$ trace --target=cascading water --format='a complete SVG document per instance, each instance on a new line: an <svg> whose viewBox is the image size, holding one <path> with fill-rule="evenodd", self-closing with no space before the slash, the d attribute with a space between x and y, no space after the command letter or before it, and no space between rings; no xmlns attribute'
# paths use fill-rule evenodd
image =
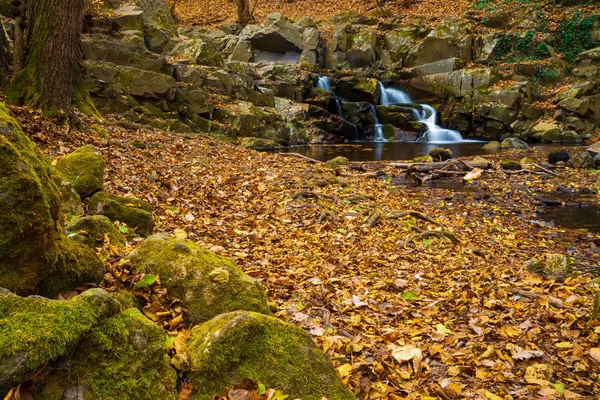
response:
<svg viewBox="0 0 600 400"><path fill-rule="evenodd" d="M374 126L374 135L373 140L376 142L385 142L388 140L384 138L383 126L380 122L374 105L371 105L370 107L373 118Z"/></svg>
<svg viewBox="0 0 600 400"><path fill-rule="evenodd" d="M425 134L430 143L440 143L459 142L463 140L459 132L441 127L436 124L437 113L434 108L426 104L419 104L423 111L421 112L414 108L413 114L418 122L424 123L428 129ZM380 97L380 103L383 105L406 104L413 103L407 93L395 88L385 88L380 81L379 86L381 94Z"/></svg>
<svg viewBox="0 0 600 400"><path fill-rule="evenodd" d="M345 120L343 115L343 112L340 99L336 96L332 89L331 80L328 76L320 76L317 82L317 88L327 91L329 93L333 94L333 98L336 105L337 113L341 118ZM358 141L359 139L358 127L354 124L352 124L354 130L355 136L355 140Z"/></svg>

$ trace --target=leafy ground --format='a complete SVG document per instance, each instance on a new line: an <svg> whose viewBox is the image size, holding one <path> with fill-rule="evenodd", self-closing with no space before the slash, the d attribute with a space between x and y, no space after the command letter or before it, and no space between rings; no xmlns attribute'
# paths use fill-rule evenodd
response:
<svg viewBox="0 0 600 400"><path fill-rule="evenodd" d="M190 238L220 254L231 257L248 273L264 282L270 299L279 305L278 317L304 327L332 358L341 376L361 398L488 398L596 398L600 392L600 361L596 352L600 344L600 319L589 320L594 294L600 287L588 274L557 282L525 272L522 265L531 257L554 251L588 258L593 265L599 262L600 235L556 227L534 225L537 195L563 187L587 191L599 175L597 171L556 169L558 175L508 174L492 168L468 190L457 192L391 184L393 177L404 175L396 167L381 163L362 163L341 167L337 173L351 175L384 170L385 177L336 176L327 166L275 154L257 153L199 135L181 135L145 129L129 130L106 123L106 134L75 132L49 123L30 110L14 108L18 118L35 141L52 157L64 154L87 142L101 148L107 162L105 190L122 194L131 194L153 204L158 232L184 228ZM384 217L394 211L410 210L425 213L456 235L458 243L436 238L407 242L416 226L425 231L439 226L415 217L384 219L370 228L366 223L376 210ZM545 151L502 152L502 157L516 159L526 156L538 162L545 160ZM537 299L514 294L520 290L540 295Z"/></svg>
<svg viewBox="0 0 600 400"><path fill-rule="evenodd" d="M330 17L343 11L354 11L364 15L374 12L376 16L381 14L374 0L252 0L254 14L257 23L261 23L267 14L274 12L278 12L293 20L299 20L307 15L317 22L324 22ZM236 13L235 2L227 0L199 1L195 0L178 0L175 16L182 25L213 26L236 21ZM396 0L388 3L387 10L400 18L411 16L424 17L434 19L462 15L470 6L470 0L458 0L450 2L443 0Z"/></svg>

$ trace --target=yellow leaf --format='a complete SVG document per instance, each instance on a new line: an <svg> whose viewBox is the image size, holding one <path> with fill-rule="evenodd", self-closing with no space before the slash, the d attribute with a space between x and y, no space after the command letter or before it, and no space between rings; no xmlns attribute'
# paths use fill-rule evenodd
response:
<svg viewBox="0 0 600 400"><path fill-rule="evenodd" d="M338 374L343 378L348 377L352 372L353 368L351 364L345 364L338 367L337 368Z"/></svg>
<svg viewBox="0 0 600 400"><path fill-rule="evenodd" d="M486 390L485 389L484 394L486 398L486 399L491 400L504 400L503 397L501 397L490 392Z"/></svg>
<svg viewBox="0 0 600 400"><path fill-rule="evenodd" d="M506 338L514 338L520 336L521 332L521 329L517 326L502 326L499 331L500 335Z"/></svg>
<svg viewBox="0 0 600 400"><path fill-rule="evenodd" d="M600 348L591 348L589 352L592 359L598 363L600 363Z"/></svg>
<svg viewBox="0 0 600 400"><path fill-rule="evenodd" d="M568 342L561 342L556 344L556 347L563 349L568 349L573 347L572 343Z"/></svg>

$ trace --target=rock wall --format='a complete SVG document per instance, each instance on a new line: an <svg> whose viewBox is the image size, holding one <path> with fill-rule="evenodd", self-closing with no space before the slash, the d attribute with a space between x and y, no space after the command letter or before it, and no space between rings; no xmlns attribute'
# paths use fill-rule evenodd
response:
<svg viewBox="0 0 600 400"><path fill-rule="evenodd" d="M402 24L394 19L382 22L349 13L333 18L328 35L307 17L293 23L280 14L270 14L262 25L239 26L228 24L214 30L185 26L176 31L170 18L144 2L134 4L117 2L117 9L103 17L96 17L82 41L87 85L100 111L117 114L135 122L180 132L201 132L232 138L253 136L283 144L339 141L370 138L374 135L372 112L369 103L376 105L381 94L377 80L404 89L417 101L431 103L441 111L442 125L461 131L464 136L491 140L514 137L532 140L578 142L590 136L600 119L597 84L599 80L600 48L582 52L570 65L554 54L555 35L522 30L523 20L507 23L501 17L486 22L468 14L462 19L448 18L431 27L416 19ZM407 111L400 122L385 122L388 137L411 139L419 136L423 129ZM332 95L317 89L318 72L332 75L334 91L344 102L341 111ZM546 84L560 82L568 73L577 78L559 94L546 94ZM600 23L595 23L591 36L600 38ZM550 133L546 132L547 123L555 124ZM510 33L503 33L495 28L504 28Z"/></svg>

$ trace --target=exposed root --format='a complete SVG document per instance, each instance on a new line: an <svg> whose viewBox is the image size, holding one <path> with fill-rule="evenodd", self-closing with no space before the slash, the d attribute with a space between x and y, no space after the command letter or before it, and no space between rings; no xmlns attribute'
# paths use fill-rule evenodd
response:
<svg viewBox="0 0 600 400"><path fill-rule="evenodd" d="M455 234L451 232L446 230L438 231L433 231L431 230L411 235L406 241L400 243L398 247L404 247L408 244L412 242L417 238L426 239L434 237L441 239L446 239L450 241L455 244L460 242L459 241Z"/></svg>
<svg viewBox="0 0 600 400"><path fill-rule="evenodd" d="M311 191L302 191L293 195L293 200L297 200L301 198L319 198L321 197L333 200L336 203L340 201L338 197L331 195L323 193Z"/></svg>
<svg viewBox="0 0 600 400"><path fill-rule="evenodd" d="M561 300L555 297L551 296L543 296L536 293L520 289L513 287L509 287L508 290L510 293L531 299L547 299L548 303L549 304L556 308L565 309L572 309L571 307L565 306Z"/></svg>

